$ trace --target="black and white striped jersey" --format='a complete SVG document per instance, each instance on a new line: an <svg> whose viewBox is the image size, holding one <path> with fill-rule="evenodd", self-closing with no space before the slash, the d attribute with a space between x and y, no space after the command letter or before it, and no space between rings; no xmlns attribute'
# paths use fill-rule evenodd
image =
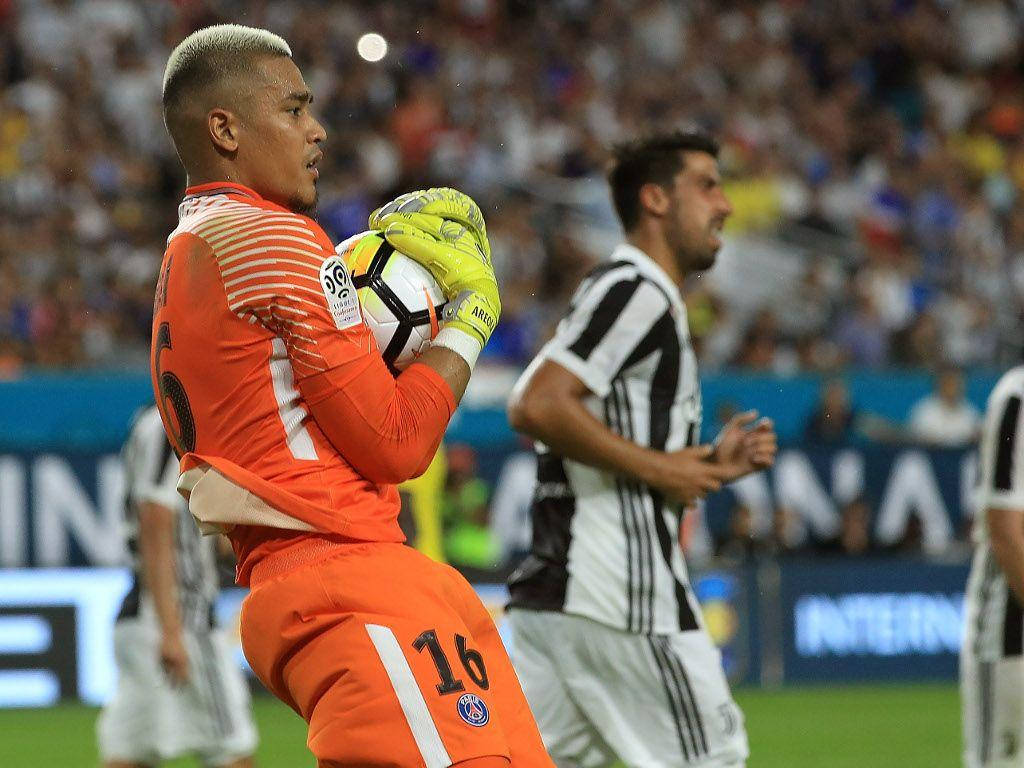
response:
<svg viewBox="0 0 1024 768"><path fill-rule="evenodd" d="M186 503L176 490L179 471L178 460L167 439L157 408L152 405L137 415L122 451L126 493L125 508L125 527L134 570L134 585L124 600L119 618L136 617L148 600L142 583L138 550L139 521L138 505L149 501L176 511L175 540L175 558L183 624L185 628L197 630L211 627L212 606L219 589L212 538L204 538L190 514Z"/></svg>
<svg viewBox="0 0 1024 768"><path fill-rule="evenodd" d="M679 541L681 510L646 485L561 457L538 443L538 481L532 506L533 535L530 555L510 579L511 606L578 614L626 631L658 634L698 628L697 607L690 591ZM584 403L591 413L620 436L658 450L678 450L698 440L702 411L695 356L691 348L686 309L678 289L659 266L640 250L624 243L613 252L611 259L591 272L580 285L564 320L523 376L528 377L547 359L574 373L591 390Z"/></svg>
<svg viewBox="0 0 1024 768"><path fill-rule="evenodd" d="M993 661L1003 657L1024 655L1024 609L1008 586L1004 575L992 551L987 521L987 509L1021 510L1021 520L1024 525L1024 425L1021 405L1024 398L1024 366L1018 366L1005 373L999 380L988 399L980 442L980 463L977 507L973 530L973 538L976 549L966 595L966 602L968 651L984 660Z"/></svg>

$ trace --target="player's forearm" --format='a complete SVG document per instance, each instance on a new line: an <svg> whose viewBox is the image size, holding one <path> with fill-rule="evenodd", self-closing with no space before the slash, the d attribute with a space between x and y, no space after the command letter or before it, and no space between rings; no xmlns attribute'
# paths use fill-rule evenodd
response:
<svg viewBox="0 0 1024 768"><path fill-rule="evenodd" d="M471 375L471 368L464 358L457 353L447 348L435 346L429 349L417 359L417 363L427 366L437 373L441 377L451 390L456 405L461 401L469 382Z"/></svg>
<svg viewBox="0 0 1024 768"><path fill-rule="evenodd" d="M1007 581L1008 586L1012 589L1018 600L1024 603L1024 515L1016 510L988 509L986 517L993 553Z"/></svg>
<svg viewBox="0 0 1024 768"><path fill-rule="evenodd" d="M302 384L313 417L329 441L362 476L374 483L397 484L424 472L438 447L457 402L443 375L432 366L415 363L396 379L387 374L378 377L372 367L340 384L324 374Z"/></svg>
<svg viewBox="0 0 1024 768"><path fill-rule="evenodd" d="M603 470L649 482L654 452L615 434L589 412L580 400L574 397L557 397L531 396L515 402L510 406L509 417L513 428L544 443L555 453L575 461Z"/></svg>
<svg viewBox="0 0 1024 768"><path fill-rule="evenodd" d="M156 504L147 503L142 505L140 512L139 552L143 582L151 597L161 630L165 633L181 631L182 626L176 572L176 563L174 551L174 511L166 509Z"/></svg>

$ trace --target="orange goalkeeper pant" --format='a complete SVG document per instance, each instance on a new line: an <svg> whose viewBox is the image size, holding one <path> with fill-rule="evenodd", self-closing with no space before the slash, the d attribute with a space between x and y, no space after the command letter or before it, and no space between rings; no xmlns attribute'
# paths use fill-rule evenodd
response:
<svg viewBox="0 0 1024 768"><path fill-rule="evenodd" d="M440 768L482 756L507 757L514 768L553 767L492 618L473 589L456 570L430 560L410 547L391 543L337 543L312 537L298 558L290 549L285 563L269 555L252 570L251 590L242 607L241 632L244 652L259 679L309 723L307 744L322 766L422 766Z"/></svg>

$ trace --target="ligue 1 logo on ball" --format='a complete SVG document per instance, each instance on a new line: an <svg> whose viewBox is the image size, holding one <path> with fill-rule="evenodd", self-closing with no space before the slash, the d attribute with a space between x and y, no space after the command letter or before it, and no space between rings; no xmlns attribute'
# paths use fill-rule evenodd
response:
<svg viewBox="0 0 1024 768"><path fill-rule="evenodd" d="M465 693L459 699L457 703L458 712L461 718L467 723L476 727L481 727L487 724L489 720L489 712L483 700L475 694L471 693Z"/></svg>

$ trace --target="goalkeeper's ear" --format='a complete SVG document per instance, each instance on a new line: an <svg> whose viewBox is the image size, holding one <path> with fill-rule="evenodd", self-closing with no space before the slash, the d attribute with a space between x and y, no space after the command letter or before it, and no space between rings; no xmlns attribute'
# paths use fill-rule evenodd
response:
<svg viewBox="0 0 1024 768"><path fill-rule="evenodd" d="M236 152L238 148L238 136L239 120L233 112L220 108L214 108L207 115L207 130L211 141L222 151L228 153Z"/></svg>

